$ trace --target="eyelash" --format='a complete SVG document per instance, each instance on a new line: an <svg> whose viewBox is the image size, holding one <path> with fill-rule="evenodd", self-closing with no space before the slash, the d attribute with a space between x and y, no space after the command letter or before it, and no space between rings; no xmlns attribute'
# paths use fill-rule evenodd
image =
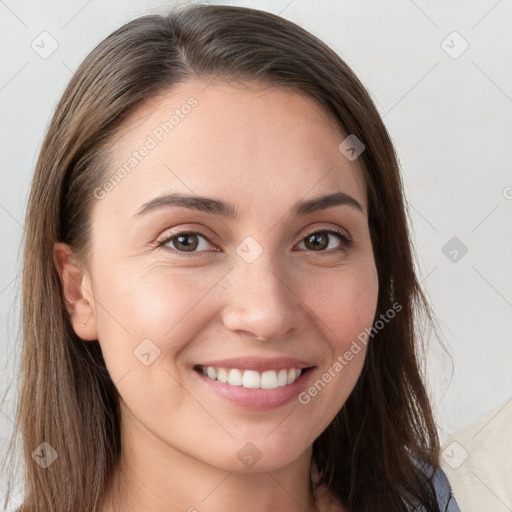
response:
<svg viewBox="0 0 512 512"><path fill-rule="evenodd" d="M318 229L310 231L299 241L302 242L310 236L319 233L326 233L336 235L340 240L343 246L333 251L325 252L327 251L306 251L309 252L325 255L337 254L341 252L346 252L351 246L353 242L346 234L334 228L328 229ZM205 251L193 252L189 253L171 248L165 245L180 235L199 235L209 242L208 243L213 245L206 233L199 230L195 231L191 231L183 230L185 231L176 232L162 240L157 242L156 244L158 248L162 248L176 254L178 254L183 257L195 257Z"/></svg>

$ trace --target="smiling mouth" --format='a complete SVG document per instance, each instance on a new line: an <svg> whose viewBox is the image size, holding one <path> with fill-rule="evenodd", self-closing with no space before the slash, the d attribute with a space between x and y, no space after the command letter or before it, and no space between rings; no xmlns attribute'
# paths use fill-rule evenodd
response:
<svg viewBox="0 0 512 512"><path fill-rule="evenodd" d="M280 387L285 387L294 383L301 375L314 367L300 368L284 368L277 370L269 370L261 372L253 370L245 370L234 368L229 368L195 365L194 370L212 380L216 380L220 383L225 384L252 389L274 389Z"/></svg>

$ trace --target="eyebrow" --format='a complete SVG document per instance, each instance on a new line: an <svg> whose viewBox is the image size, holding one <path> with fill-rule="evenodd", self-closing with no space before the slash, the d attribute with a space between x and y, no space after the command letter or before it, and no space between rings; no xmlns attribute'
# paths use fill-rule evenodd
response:
<svg viewBox="0 0 512 512"><path fill-rule="evenodd" d="M142 215L155 210L171 206L177 206L200 211L211 214L220 215L230 219L236 218L238 214L237 210L232 204L219 200L211 198L199 196L192 196L176 193L172 193L159 196L143 204L141 208L136 212L135 216ZM364 210L362 206L357 200L343 192L337 192L306 200L301 200L296 203L292 209L293 216L301 216L329 208L329 207L341 205L349 205L364 214Z"/></svg>

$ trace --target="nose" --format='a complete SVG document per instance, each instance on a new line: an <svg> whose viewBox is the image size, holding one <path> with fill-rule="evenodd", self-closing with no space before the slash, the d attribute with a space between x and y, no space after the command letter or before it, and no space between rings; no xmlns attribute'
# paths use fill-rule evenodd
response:
<svg viewBox="0 0 512 512"><path fill-rule="evenodd" d="M224 287L224 293L223 324L227 329L244 337L259 339L261 341L269 341L281 339L292 336L294 331L299 331L306 319L306 310L300 296L300 290L297 283L299 276L294 276L292 271L287 271L264 251L256 260L249 263L238 257Z"/></svg>

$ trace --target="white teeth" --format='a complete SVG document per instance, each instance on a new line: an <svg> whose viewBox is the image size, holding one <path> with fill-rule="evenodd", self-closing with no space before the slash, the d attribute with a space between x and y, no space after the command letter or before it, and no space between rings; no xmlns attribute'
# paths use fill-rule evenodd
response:
<svg viewBox="0 0 512 512"><path fill-rule="evenodd" d="M294 368L288 369L283 369L278 371L270 370L262 372L258 372L253 370L247 370L243 371L236 369L217 368L208 366L203 369L203 374L207 375L210 379L217 380L221 383L226 383L235 386L242 386L246 388L257 389L272 389L292 384L301 374L303 370Z"/></svg>
<svg viewBox="0 0 512 512"><path fill-rule="evenodd" d="M278 386L278 379L277 375L275 371L266 371L261 374L261 388L264 389L270 389L277 388Z"/></svg>
<svg viewBox="0 0 512 512"><path fill-rule="evenodd" d="M285 386L288 384L287 379L287 374L288 374L287 370L283 369L284 370L280 370L277 378L278 384L279 387Z"/></svg>
<svg viewBox="0 0 512 512"><path fill-rule="evenodd" d="M259 373L255 371L248 370L244 372L242 385L246 388L260 388L261 382L261 378Z"/></svg>
<svg viewBox="0 0 512 512"><path fill-rule="evenodd" d="M237 369L231 369L229 372L228 381L227 381L230 385L237 386L241 386L243 382L242 377L242 373Z"/></svg>
<svg viewBox="0 0 512 512"><path fill-rule="evenodd" d="M217 373L217 380L222 383L224 383L228 382L228 371L224 368L218 368Z"/></svg>

